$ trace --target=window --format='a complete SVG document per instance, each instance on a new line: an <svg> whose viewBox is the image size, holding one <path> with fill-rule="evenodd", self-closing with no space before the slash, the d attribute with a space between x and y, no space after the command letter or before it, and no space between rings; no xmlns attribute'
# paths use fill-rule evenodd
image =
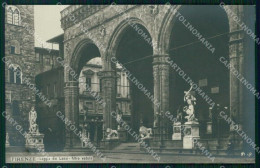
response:
<svg viewBox="0 0 260 168"><path fill-rule="evenodd" d="M12 24L13 22L13 12L11 8L8 8L7 13L7 23Z"/></svg>
<svg viewBox="0 0 260 168"><path fill-rule="evenodd" d="M40 54L40 61L43 65L43 54Z"/></svg>
<svg viewBox="0 0 260 168"><path fill-rule="evenodd" d="M18 9L15 9L15 10L13 14L13 24L15 25L19 25L19 14L20 14Z"/></svg>
<svg viewBox="0 0 260 168"><path fill-rule="evenodd" d="M45 58L45 61L46 65L50 65L50 58Z"/></svg>
<svg viewBox="0 0 260 168"><path fill-rule="evenodd" d="M86 88L91 88L91 78L86 78Z"/></svg>
<svg viewBox="0 0 260 168"><path fill-rule="evenodd" d="M21 71L19 67L17 67L15 74L15 79L17 84L21 84Z"/></svg>
<svg viewBox="0 0 260 168"><path fill-rule="evenodd" d="M15 54L15 46L11 46L11 54Z"/></svg>
<svg viewBox="0 0 260 168"><path fill-rule="evenodd" d="M38 63L40 61L40 57L39 53L36 53L35 59Z"/></svg>
<svg viewBox="0 0 260 168"><path fill-rule="evenodd" d="M20 68L16 65L11 65L8 70L9 76L9 81L10 83L14 83L21 84L22 82L22 72Z"/></svg>
<svg viewBox="0 0 260 168"><path fill-rule="evenodd" d="M12 91L6 91L5 99L5 103L11 103L12 101L12 96L10 95L12 95L11 92Z"/></svg>
<svg viewBox="0 0 260 168"><path fill-rule="evenodd" d="M13 54L20 54L20 43L16 40L12 40L10 43L10 47L11 45L10 49L10 53Z"/></svg>
<svg viewBox="0 0 260 168"><path fill-rule="evenodd" d="M9 69L9 82L11 83L15 83L14 80L14 69L15 68L11 67Z"/></svg>
<svg viewBox="0 0 260 168"><path fill-rule="evenodd" d="M121 94L121 82L120 75L117 79L117 96L119 97Z"/></svg>
<svg viewBox="0 0 260 168"><path fill-rule="evenodd" d="M7 13L7 23L15 25L20 25L20 19L21 21L20 16L20 12L18 8L14 6L8 6Z"/></svg>

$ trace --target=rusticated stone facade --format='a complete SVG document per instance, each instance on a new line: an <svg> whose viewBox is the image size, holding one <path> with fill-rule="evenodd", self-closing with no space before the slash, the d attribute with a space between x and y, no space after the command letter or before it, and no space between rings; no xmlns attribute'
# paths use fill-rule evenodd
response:
<svg viewBox="0 0 260 168"><path fill-rule="evenodd" d="M35 84L35 77L34 64L35 60L34 39L34 35L32 32L34 29L34 10L33 6L29 5L7 5L5 10L6 14L5 31L5 82L6 104L6 115L10 115L20 125L21 125L24 131L28 130L28 114L31 108L31 107L35 105L35 96L30 88L24 83L23 79L28 78L31 84ZM10 146L22 146L25 144L24 137L18 132L14 126L7 121L6 124L6 130L9 135L10 139ZM12 67L18 71L15 72L21 71L20 75L13 71ZM29 30L26 26L30 26L30 32Z"/></svg>

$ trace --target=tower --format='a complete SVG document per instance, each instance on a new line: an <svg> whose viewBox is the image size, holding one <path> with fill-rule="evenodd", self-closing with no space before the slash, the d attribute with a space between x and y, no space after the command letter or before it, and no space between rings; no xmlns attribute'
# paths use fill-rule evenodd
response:
<svg viewBox="0 0 260 168"><path fill-rule="evenodd" d="M35 60L34 39L34 7L31 5L5 5L5 57L2 59L5 63L5 87L6 109L5 113L6 119L6 130L9 136L10 146L24 146L25 142L24 134L28 129L28 113L31 107L35 105L35 83L34 64ZM12 118L14 121L9 120Z"/></svg>

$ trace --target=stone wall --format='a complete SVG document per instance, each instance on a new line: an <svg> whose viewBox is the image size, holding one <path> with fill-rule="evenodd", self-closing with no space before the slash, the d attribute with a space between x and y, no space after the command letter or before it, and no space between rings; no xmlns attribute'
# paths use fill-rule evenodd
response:
<svg viewBox="0 0 260 168"><path fill-rule="evenodd" d="M12 116L23 128L24 131L28 130L28 114L31 108L31 107L35 105L35 96L29 86L22 82L22 84L10 83L9 79L8 70L8 65L13 64L18 65L22 72L22 79L28 78L33 85L35 83L34 64L35 60L34 41L34 35L31 30L34 30L34 11L33 6L29 5L18 5L14 7L16 7L19 9L21 18L20 25L16 25L5 23L5 61L7 62L5 68L5 84L6 94L11 94L11 102L6 102L6 110L7 114ZM10 145L24 145L24 139L18 131L6 121L7 127L7 131L9 135L10 139ZM11 54L11 41L15 41L19 43L20 47L20 54ZM17 114L13 115L14 108L19 109ZM26 25L30 26L30 30L25 26Z"/></svg>

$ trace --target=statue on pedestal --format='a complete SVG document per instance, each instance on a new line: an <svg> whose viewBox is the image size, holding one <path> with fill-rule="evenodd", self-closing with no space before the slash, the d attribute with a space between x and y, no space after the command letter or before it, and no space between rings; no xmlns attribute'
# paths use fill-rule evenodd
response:
<svg viewBox="0 0 260 168"><path fill-rule="evenodd" d="M28 149L39 150L37 151L43 150L44 152L44 146L43 141L44 135L40 133L39 134L39 129L37 123L36 124L37 114L34 107L32 107L30 112L29 113L29 131L28 135L30 135L26 137L26 146Z"/></svg>
<svg viewBox="0 0 260 168"><path fill-rule="evenodd" d="M189 90L190 91L184 91L185 95L184 96L184 100L187 104L188 105L184 107L183 110L185 113L186 111L187 116L184 117L187 119L188 122L196 121L195 122L199 121L195 118L195 114L194 105L196 105L196 98L191 94L192 86L191 87Z"/></svg>
<svg viewBox="0 0 260 168"><path fill-rule="evenodd" d="M39 134L39 131L37 123L36 125L37 114L34 108L35 107L32 107L30 112L29 113L29 133L35 134Z"/></svg>

